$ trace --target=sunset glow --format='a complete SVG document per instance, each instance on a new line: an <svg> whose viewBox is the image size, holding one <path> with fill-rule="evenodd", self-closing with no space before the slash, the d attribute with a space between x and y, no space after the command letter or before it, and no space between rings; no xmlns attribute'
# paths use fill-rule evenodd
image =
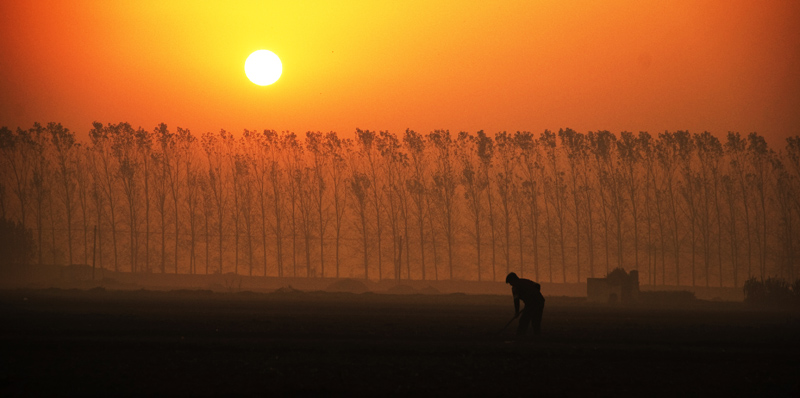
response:
<svg viewBox="0 0 800 398"><path fill-rule="evenodd" d="M125 121L148 128L162 122L199 133L224 128L238 134L245 128L267 128L282 131L334 131L351 136L357 128L401 132L408 128L424 132L443 127L452 131L539 131L569 127L582 132L599 129L658 132L682 129L724 136L728 131L757 132L772 140L797 134L800 123L800 33L794 21L800 20L800 3L788 1L626 1L413 1L394 4L374 1L256 2L130 1L5 1L0 4L0 91L0 124L13 128L54 121L85 135L94 120L109 122ZM265 91L242 77L242 63L247 54L262 47L279 54L289 74Z"/></svg>

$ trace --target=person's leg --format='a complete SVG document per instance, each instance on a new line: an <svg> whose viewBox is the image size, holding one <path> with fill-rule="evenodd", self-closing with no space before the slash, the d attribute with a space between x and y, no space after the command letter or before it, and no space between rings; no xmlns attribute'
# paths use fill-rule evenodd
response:
<svg viewBox="0 0 800 398"><path fill-rule="evenodd" d="M531 323L533 319L532 318L529 310L527 304L526 304L519 319L518 329L517 331L517 335L524 335L526 332L528 327Z"/></svg>
<svg viewBox="0 0 800 398"><path fill-rule="evenodd" d="M539 335L541 332L541 323L543 312L544 302L536 304L535 308L531 308L532 313L531 320L533 328L534 334Z"/></svg>

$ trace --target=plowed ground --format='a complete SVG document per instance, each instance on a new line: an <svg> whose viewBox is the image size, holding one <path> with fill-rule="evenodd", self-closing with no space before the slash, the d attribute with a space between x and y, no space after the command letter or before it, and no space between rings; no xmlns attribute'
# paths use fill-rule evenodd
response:
<svg viewBox="0 0 800 398"><path fill-rule="evenodd" d="M541 337L514 340L515 324L500 332L514 313L510 296L423 295L401 296L369 294L299 293L121 292L115 291L11 290L0 292L0 396L81 395L124 396L158 395L357 396L668 396L800 396L800 318L797 313L751 309L736 303L701 303L690 308L591 306L579 299L548 297Z"/></svg>

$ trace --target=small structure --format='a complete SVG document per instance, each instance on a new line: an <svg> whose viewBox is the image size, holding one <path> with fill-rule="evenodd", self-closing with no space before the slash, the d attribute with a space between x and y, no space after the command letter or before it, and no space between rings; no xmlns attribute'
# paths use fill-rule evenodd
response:
<svg viewBox="0 0 800 398"><path fill-rule="evenodd" d="M638 301L639 295L639 288L638 271L634 270L627 274L623 268L617 268L608 274L606 278L587 278L587 302L615 304L616 303L628 303Z"/></svg>

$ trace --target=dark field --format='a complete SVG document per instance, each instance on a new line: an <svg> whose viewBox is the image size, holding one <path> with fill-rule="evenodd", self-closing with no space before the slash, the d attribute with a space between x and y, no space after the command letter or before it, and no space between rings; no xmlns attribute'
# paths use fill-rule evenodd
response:
<svg viewBox="0 0 800 398"><path fill-rule="evenodd" d="M515 324L498 334L514 312L510 296L424 295L397 296L373 294L302 293L120 292L110 291L0 290L0 395L248 395L271 396L297 395L592 396L800 396L800 318L796 313L752 310L739 303L698 302L689 308L615 308L592 306L577 298L548 297L541 338L512 341Z"/></svg>

